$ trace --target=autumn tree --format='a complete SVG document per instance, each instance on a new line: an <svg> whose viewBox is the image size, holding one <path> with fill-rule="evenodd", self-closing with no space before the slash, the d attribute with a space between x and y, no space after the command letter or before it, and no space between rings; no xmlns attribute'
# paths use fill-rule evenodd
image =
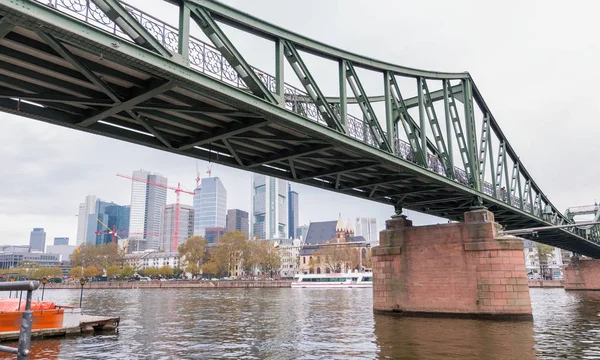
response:
<svg viewBox="0 0 600 360"><path fill-rule="evenodd" d="M536 243L537 255L539 263L540 269L540 273L543 277L547 270L548 260L551 258L554 250L554 248L550 246L544 244L538 243Z"/></svg>
<svg viewBox="0 0 600 360"><path fill-rule="evenodd" d="M342 269L342 265L346 263L346 259L347 253L343 246L335 245L329 246L323 246L317 251L312 255L318 257L321 263L331 272L335 272L339 273Z"/></svg>
<svg viewBox="0 0 600 360"><path fill-rule="evenodd" d="M110 265L106 270L106 276L110 278L113 278L117 276L121 272L121 268L119 266L115 265Z"/></svg>
<svg viewBox="0 0 600 360"><path fill-rule="evenodd" d="M83 277L83 268L80 266L74 266L68 273L69 275L74 278L79 278Z"/></svg>
<svg viewBox="0 0 600 360"><path fill-rule="evenodd" d="M83 274L84 276L89 278L92 277L97 277L102 275L103 271L98 267L94 265L90 265L85 268L84 267Z"/></svg>
<svg viewBox="0 0 600 360"><path fill-rule="evenodd" d="M318 252L316 252L312 255L316 255L310 257L308 263L309 271L311 274L316 272L316 268L320 265L320 260L318 256Z"/></svg>
<svg viewBox="0 0 600 360"><path fill-rule="evenodd" d="M274 272L278 272L281 266L281 258L276 248L272 242L264 240L258 242L258 257L257 261L262 273L271 275L272 277Z"/></svg>
<svg viewBox="0 0 600 360"><path fill-rule="evenodd" d="M134 275L135 273L135 269L129 265L125 265L121 270L119 274L119 278L122 280L126 278L128 278Z"/></svg>
<svg viewBox="0 0 600 360"><path fill-rule="evenodd" d="M213 261L209 261L205 263L204 263L202 267L202 271L203 273L208 275L217 276L219 271L219 267L217 263Z"/></svg>
<svg viewBox="0 0 600 360"><path fill-rule="evenodd" d="M107 270L112 265L122 265L124 258L124 252L115 244L110 243L97 246L89 244L82 244L70 255L71 265L86 267L92 265L103 270Z"/></svg>
<svg viewBox="0 0 600 360"><path fill-rule="evenodd" d="M163 277L167 278L171 278L172 277L174 272L172 268L167 265L165 265L158 269L158 274Z"/></svg>
<svg viewBox="0 0 600 360"><path fill-rule="evenodd" d="M226 233L219 241L219 242L214 253L214 259L220 269L227 273L230 277L234 270L234 266L240 263L247 245L246 234L240 231L232 231Z"/></svg>
<svg viewBox="0 0 600 360"><path fill-rule="evenodd" d="M196 275L201 272L202 264L205 262L208 243L206 239L200 236L192 236L183 244L179 245L178 250L180 257L180 263L185 267L186 271ZM189 272L188 268L194 270Z"/></svg>
<svg viewBox="0 0 600 360"><path fill-rule="evenodd" d="M254 269L259 266L259 263L261 254L261 250L260 241L247 241L245 248L242 255L242 268L245 274L250 274L250 275L254 273Z"/></svg>

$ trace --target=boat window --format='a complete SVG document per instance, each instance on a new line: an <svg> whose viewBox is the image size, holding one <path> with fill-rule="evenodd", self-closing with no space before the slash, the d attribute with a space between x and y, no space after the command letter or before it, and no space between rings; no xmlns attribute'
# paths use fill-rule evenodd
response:
<svg viewBox="0 0 600 360"><path fill-rule="evenodd" d="M364 276L363 281L372 281L372 277L365 277Z"/></svg>

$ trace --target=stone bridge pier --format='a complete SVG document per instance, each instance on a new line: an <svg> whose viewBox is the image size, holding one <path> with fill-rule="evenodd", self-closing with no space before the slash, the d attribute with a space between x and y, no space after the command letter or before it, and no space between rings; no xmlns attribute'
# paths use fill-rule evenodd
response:
<svg viewBox="0 0 600 360"><path fill-rule="evenodd" d="M497 236L497 228L493 213L484 209L465 212L464 222L425 226L412 226L412 221L403 216L396 216L386 222L386 229L380 232L380 245L372 249L373 261L373 306L375 312L407 316L484 318L518 320L532 320L532 312L522 242L515 237Z"/></svg>
<svg viewBox="0 0 600 360"><path fill-rule="evenodd" d="M574 258L569 262L568 266L564 268L564 276L563 285L565 290L600 290L600 259L586 259Z"/></svg>

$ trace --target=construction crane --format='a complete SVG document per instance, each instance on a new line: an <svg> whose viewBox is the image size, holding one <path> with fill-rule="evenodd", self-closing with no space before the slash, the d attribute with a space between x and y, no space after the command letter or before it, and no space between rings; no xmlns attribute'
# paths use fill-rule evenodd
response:
<svg viewBox="0 0 600 360"><path fill-rule="evenodd" d="M124 240L118 235L121 234L128 234L127 238L131 235L147 235L151 234L152 235L158 234L160 233L150 232L141 232L131 233L128 231L117 231L116 229L116 225L113 225L112 229L103 222L98 218L96 220L108 230L103 232L99 231L95 231L96 236L97 235L105 235L110 234L112 239L110 243L115 243L115 239L117 236L120 240Z"/></svg>
<svg viewBox="0 0 600 360"><path fill-rule="evenodd" d="M177 187L174 187L153 182L143 179L135 178L127 175L117 174L117 176L135 181L136 181L163 188L168 189L175 191L176 195L175 218L174 234L174 238L173 242L174 250L176 251L178 247L179 218L180 208L180 195L182 192L187 194L194 195L196 194L195 191L190 192L182 189L179 181Z"/></svg>

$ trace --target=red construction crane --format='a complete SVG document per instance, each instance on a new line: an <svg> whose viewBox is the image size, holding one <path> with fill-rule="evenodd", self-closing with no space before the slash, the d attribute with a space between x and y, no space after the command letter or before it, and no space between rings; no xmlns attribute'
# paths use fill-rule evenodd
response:
<svg viewBox="0 0 600 360"><path fill-rule="evenodd" d="M149 181L145 179L141 179L132 177L127 175L117 174L117 176L132 180L132 181L136 181L163 188L168 189L175 191L176 195L175 221L174 239L173 243L175 252L177 251L178 245L178 234L180 206L180 192L186 193L191 195L195 195L195 191L190 192L182 189L179 181L177 187L173 187Z"/></svg>

